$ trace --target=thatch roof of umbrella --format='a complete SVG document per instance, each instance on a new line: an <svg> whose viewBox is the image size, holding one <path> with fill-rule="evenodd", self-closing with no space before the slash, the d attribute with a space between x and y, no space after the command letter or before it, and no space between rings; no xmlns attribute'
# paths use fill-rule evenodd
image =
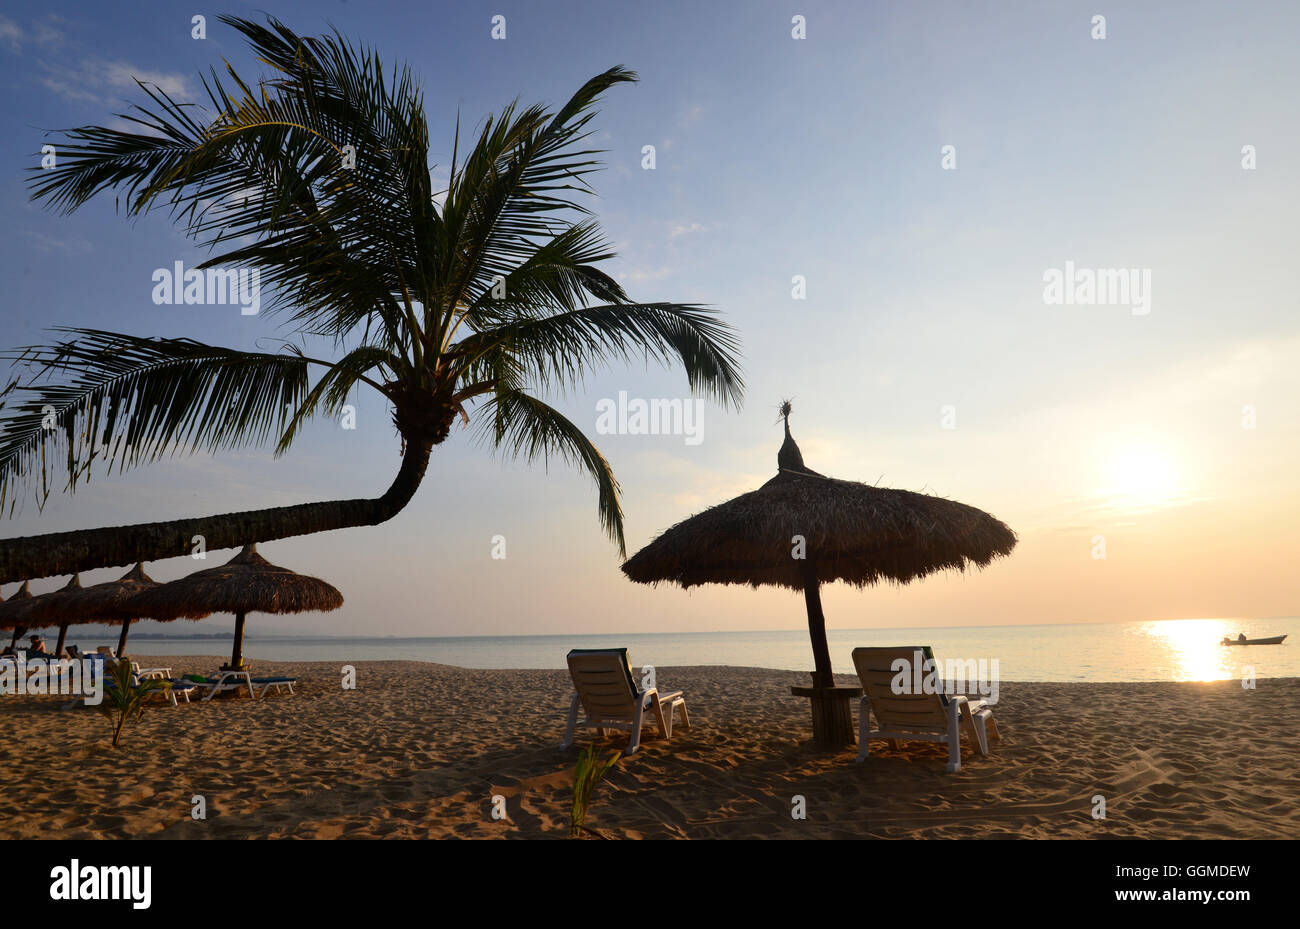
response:
<svg viewBox="0 0 1300 929"><path fill-rule="evenodd" d="M758 489L708 509L671 527L621 566L628 578L645 583L668 581L687 588L704 583L770 585L804 590L806 578L802 562L792 557L795 536L801 536L819 582L843 581L860 588L883 580L904 584L940 570L987 566L995 557L1009 554L1017 542L1014 532L1002 522L975 507L927 494L826 477L811 471L782 470Z"/></svg>
<svg viewBox="0 0 1300 929"><path fill-rule="evenodd" d="M688 588L703 583L773 585L804 591L817 670L814 679L818 688L832 688L833 681L819 593L819 584L839 580L861 587L885 580L903 584L941 570L985 566L996 557L1009 554L1017 542L1015 533L1001 521L974 507L931 495L827 477L807 467L789 429L790 403L781 406L786 438L778 454L778 474L755 490L701 512L671 527L625 562L621 569L632 580L643 583L672 582Z"/></svg>
<svg viewBox="0 0 1300 929"><path fill-rule="evenodd" d="M17 592L7 600L0 600L0 629L13 629L13 642L17 643L19 637L27 628L26 616L36 598L31 595L30 581L23 581Z"/></svg>
<svg viewBox="0 0 1300 929"><path fill-rule="evenodd" d="M341 593L327 582L272 564L256 552L256 544L246 547L226 564L200 571L140 593L126 602L137 617L162 620L202 618L214 613L242 613L257 612L283 614L337 609L344 603Z"/></svg>
<svg viewBox="0 0 1300 929"><path fill-rule="evenodd" d="M18 628L26 626L25 617L36 597L31 594L28 581L24 581L20 589L11 596L8 600L0 601L0 628Z"/></svg>
<svg viewBox="0 0 1300 929"><path fill-rule="evenodd" d="M162 620L202 618L213 613L232 613L236 615L236 636L231 666L240 667L245 614L252 612L283 614L338 609L343 603L342 593L326 582L270 563L256 552L256 544L246 547L226 564L202 570L182 578L142 592L126 601L123 607L139 617Z"/></svg>
<svg viewBox="0 0 1300 929"><path fill-rule="evenodd" d="M119 579L82 588L78 576L61 590L35 599L27 617L43 625L52 624L61 626L56 653L60 651L69 625L89 623L123 623L118 649L119 656L124 651L130 622L138 617L124 606L131 598L146 590L159 586L145 571L142 563L137 563L133 569Z"/></svg>
<svg viewBox="0 0 1300 929"><path fill-rule="evenodd" d="M69 596L83 591L79 574L73 575L64 587L56 591L46 593L33 598L24 610L23 617L25 625L39 627L53 625L60 625L59 634L54 654L61 655L66 637L66 631L69 621L64 618L64 613L57 608L60 601Z"/></svg>
<svg viewBox="0 0 1300 929"><path fill-rule="evenodd" d="M64 586L58 590L34 597L24 612L24 618L29 625L43 626L56 625L63 621L67 611L60 604L70 596L85 591L81 583L79 574L74 574Z"/></svg>
<svg viewBox="0 0 1300 929"><path fill-rule="evenodd" d="M710 508L671 527L627 561L621 569L632 580L645 583L668 581L688 588L703 583L774 585L800 590L806 588L808 561L815 569L817 582L844 581L860 588L884 580L903 584L941 570L983 566L1014 549L1017 538L1007 525L979 509L941 497L827 477L807 468L788 427L789 403L782 404L786 439L778 455L778 474L756 490ZM792 557L796 535L804 539L805 560Z"/></svg>

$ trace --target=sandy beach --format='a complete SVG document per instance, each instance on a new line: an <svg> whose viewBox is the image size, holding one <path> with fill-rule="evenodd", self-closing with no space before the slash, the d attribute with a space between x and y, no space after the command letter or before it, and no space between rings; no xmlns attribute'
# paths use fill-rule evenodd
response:
<svg viewBox="0 0 1300 929"><path fill-rule="evenodd" d="M685 690L693 726L665 742L649 727L641 753L621 761L597 790L587 822L599 838L906 838L911 837L1294 838L1300 831L1295 762L1300 744L1294 720L1300 708L1300 679L1264 679L1253 692L1235 683L1004 683L995 713L1004 737L987 758L964 751L962 772L945 775L946 748L907 742L899 753L878 742L866 764L856 766L852 749L826 753L809 743L808 704L787 694L789 685L807 680L797 672L699 666L657 669L660 688ZM570 775L578 753L595 735L588 730L569 751L558 750L571 688L564 670L488 671L414 662L357 662L357 690L344 692L335 663L254 662L256 672L300 676L298 694L151 706L141 721L128 727L120 751L110 747L108 721L92 710L60 711L58 697L0 698L1 838L494 838L561 838L567 835ZM181 671L211 670L213 658L148 658ZM505 796L509 820L491 818L492 795ZM190 818L195 794L206 797L208 819ZM1106 819L1089 815L1096 794L1106 796ZM791 818L792 797L806 799L807 819ZM622 748L627 737L614 734L605 745Z"/></svg>

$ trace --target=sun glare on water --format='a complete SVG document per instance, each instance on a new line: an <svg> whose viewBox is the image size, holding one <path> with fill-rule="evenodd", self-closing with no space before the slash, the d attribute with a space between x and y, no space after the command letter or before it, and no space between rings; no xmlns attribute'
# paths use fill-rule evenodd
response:
<svg viewBox="0 0 1300 929"><path fill-rule="evenodd" d="M1169 664L1173 679L1179 681L1208 681L1227 680L1236 677L1230 664L1232 650L1219 644L1224 635L1235 635L1237 631L1230 629L1227 621L1210 619L1164 621L1147 623L1143 630L1163 654L1158 657Z"/></svg>

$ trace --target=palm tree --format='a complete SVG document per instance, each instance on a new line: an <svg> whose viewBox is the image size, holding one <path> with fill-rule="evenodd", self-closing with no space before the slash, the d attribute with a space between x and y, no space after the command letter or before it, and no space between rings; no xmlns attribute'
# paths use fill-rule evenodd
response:
<svg viewBox="0 0 1300 929"><path fill-rule="evenodd" d="M336 359L316 358L288 340L278 352L237 351L183 339L148 338L93 329L64 329L64 341L5 354L35 374L0 391L0 433L0 508L32 490L42 503L59 477L72 490L97 460L120 470L179 452L214 451L278 440L277 455L286 452L309 418L339 415L353 390L368 386L386 397L402 444L401 466L390 488L379 498L324 502L155 523L0 540L0 582L185 555L198 535L212 549L386 521L405 507L422 481L432 448L446 439L456 419L477 420L478 436L510 456L561 458L586 470L596 481L600 523L624 554L620 491L608 461L578 427L537 396L549 389L572 388L591 366L639 357L683 365L692 391L738 407L743 391L735 332L712 312L694 304L638 303L596 265L613 256L589 210L580 203L598 152L582 147L599 95L636 74L617 66L589 80L556 112L513 104L486 121L462 159L458 119L446 191L431 184L428 135L420 91L408 67L387 73L374 51L356 48L337 34L302 38L272 17L266 24L222 16L274 72L253 87L228 66L202 80L215 115L207 119L155 86L139 85L149 99L131 109L132 131L92 126L67 131L55 168L34 173L32 197L65 214L110 189L130 216L165 206L193 239L215 254L199 267L255 269L274 292L266 311L287 313L296 336L331 339Z"/></svg>

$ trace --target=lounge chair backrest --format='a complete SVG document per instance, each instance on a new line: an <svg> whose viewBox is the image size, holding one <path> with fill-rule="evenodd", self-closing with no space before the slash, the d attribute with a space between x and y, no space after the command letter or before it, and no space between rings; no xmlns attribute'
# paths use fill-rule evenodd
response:
<svg viewBox="0 0 1300 929"><path fill-rule="evenodd" d="M588 716L631 719L635 710L639 693L625 648L613 649L574 649L567 654L567 662L575 689Z"/></svg>
<svg viewBox="0 0 1300 929"><path fill-rule="evenodd" d="M947 730L947 697L943 694L941 674L933 677L935 693L927 693L923 682L929 679L924 662L934 660L930 646L909 646L905 647L859 647L851 654L872 713L884 729ZM917 673L921 676L923 687L916 687ZM920 655L921 668L916 668Z"/></svg>

